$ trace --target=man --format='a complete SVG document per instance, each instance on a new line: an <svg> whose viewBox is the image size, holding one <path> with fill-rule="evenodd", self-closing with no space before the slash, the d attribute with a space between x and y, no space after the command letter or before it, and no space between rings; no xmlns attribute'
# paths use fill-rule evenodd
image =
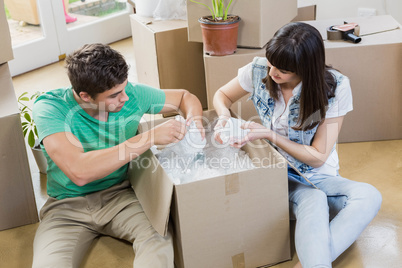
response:
<svg viewBox="0 0 402 268"><path fill-rule="evenodd" d="M127 81L128 67L122 55L108 46L101 44L84 45L66 58L67 71L72 87L50 91L38 98L34 105L34 119L37 125L40 140L48 162L47 179L47 189L49 198L40 213L41 221L35 237L33 267L78 267L87 249L96 236L107 235L132 242L135 254L134 267L173 267L173 249L171 236L162 237L153 228L144 213L126 177L128 163L154 145L161 145L177 142L183 138L186 131L186 127L193 119L204 136L204 132L201 121L202 109L199 99L185 90L161 90L140 84L133 84ZM186 124L174 120L170 120L148 131L137 135L137 127L142 116L146 113L164 113L179 110L188 118Z"/></svg>

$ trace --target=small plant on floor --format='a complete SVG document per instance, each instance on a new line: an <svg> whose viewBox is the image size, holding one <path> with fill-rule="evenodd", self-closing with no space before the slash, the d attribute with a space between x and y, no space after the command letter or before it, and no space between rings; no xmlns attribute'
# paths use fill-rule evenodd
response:
<svg viewBox="0 0 402 268"><path fill-rule="evenodd" d="M227 20L228 16L228 11L231 5L232 1L233 0L230 0L226 7L225 8L224 0L212 0L212 8L205 4L192 0L189 1L202 5L206 7L210 10L212 17L213 20L218 21L223 21Z"/></svg>
<svg viewBox="0 0 402 268"><path fill-rule="evenodd" d="M24 138L27 139L28 144L32 149L35 145L35 143L38 138L38 135L37 128L32 116L32 111L31 107L30 107L37 98L44 93L38 92L35 93L30 96L28 96L28 92L23 92L18 98L21 119Z"/></svg>

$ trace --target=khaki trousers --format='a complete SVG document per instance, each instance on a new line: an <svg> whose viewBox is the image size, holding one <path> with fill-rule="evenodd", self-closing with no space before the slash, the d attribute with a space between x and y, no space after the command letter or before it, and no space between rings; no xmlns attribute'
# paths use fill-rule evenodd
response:
<svg viewBox="0 0 402 268"><path fill-rule="evenodd" d="M41 221L35 236L33 266L35 268L55 267L59 268L78 267L92 241L99 235L107 235L132 242L135 255L133 267L138 268L159 267L164 268L173 267L173 248L172 239L170 233L165 237L160 236L151 225L144 212L128 180L124 182L105 190L82 197L68 198L60 200L49 198L40 213Z"/></svg>

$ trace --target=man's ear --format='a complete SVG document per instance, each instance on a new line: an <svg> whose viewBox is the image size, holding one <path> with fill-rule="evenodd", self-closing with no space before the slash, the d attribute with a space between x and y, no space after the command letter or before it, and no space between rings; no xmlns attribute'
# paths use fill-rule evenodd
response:
<svg viewBox="0 0 402 268"><path fill-rule="evenodd" d="M86 92L81 91L79 94L79 97L85 102L89 102L93 101L92 97Z"/></svg>

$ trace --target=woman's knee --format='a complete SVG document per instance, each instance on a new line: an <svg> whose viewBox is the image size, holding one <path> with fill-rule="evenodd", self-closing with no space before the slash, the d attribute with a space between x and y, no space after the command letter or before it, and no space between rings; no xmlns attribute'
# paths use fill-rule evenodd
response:
<svg viewBox="0 0 402 268"><path fill-rule="evenodd" d="M370 201L369 201L376 210L378 212L379 208L380 209L382 202L382 194L373 186L369 184L366 184L366 189L368 197Z"/></svg>
<svg viewBox="0 0 402 268"><path fill-rule="evenodd" d="M327 196L323 191L315 189L311 189L310 191L306 192L302 195L301 194L296 202L298 213L302 212L317 213L328 213L329 208L328 205Z"/></svg>
<svg viewBox="0 0 402 268"><path fill-rule="evenodd" d="M373 186L367 183L358 183L360 184L356 185L352 199L357 200L359 200L364 203L366 208L369 210L373 211L376 213L378 212L381 206L382 202L382 196L380 192Z"/></svg>

